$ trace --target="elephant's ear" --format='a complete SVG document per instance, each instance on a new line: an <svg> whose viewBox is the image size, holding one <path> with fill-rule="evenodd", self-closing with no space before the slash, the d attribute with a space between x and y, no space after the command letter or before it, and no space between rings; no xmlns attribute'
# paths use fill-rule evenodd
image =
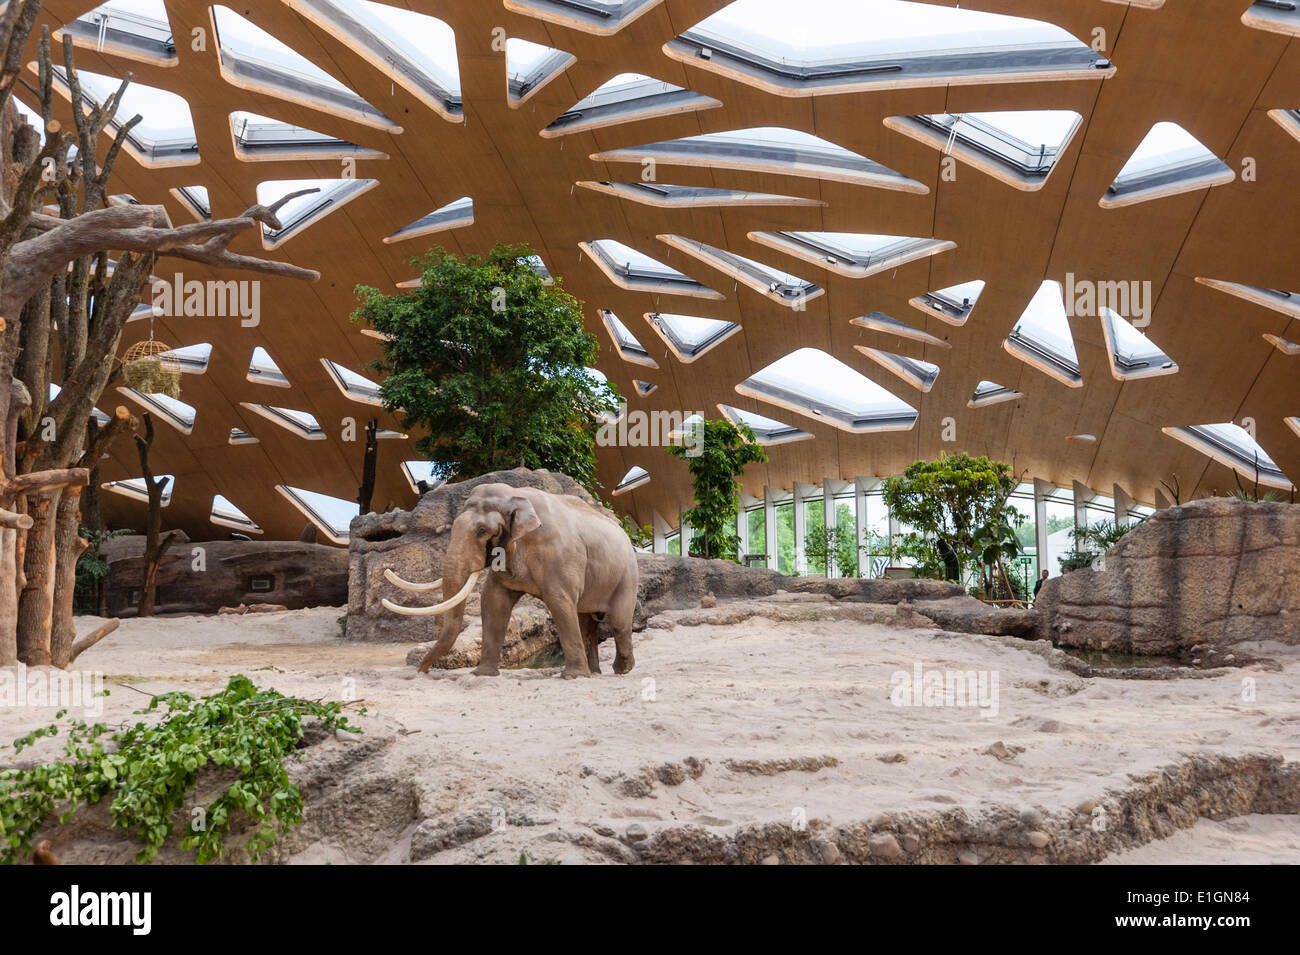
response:
<svg viewBox="0 0 1300 955"><path fill-rule="evenodd" d="M540 527L542 523L535 509L529 500L521 496L510 498L510 508L511 518L510 531L512 540L517 540Z"/></svg>

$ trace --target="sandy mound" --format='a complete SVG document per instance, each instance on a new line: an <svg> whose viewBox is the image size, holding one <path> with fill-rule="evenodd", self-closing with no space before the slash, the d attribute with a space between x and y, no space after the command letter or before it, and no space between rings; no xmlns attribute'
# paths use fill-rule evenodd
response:
<svg viewBox="0 0 1300 955"><path fill-rule="evenodd" d="M1274 670L1244 668L1161 681L1090 679L1062 670L1017 638L967 635L882 623L853 610L828 619L792 612L780 621L746 614L665 616L635 638L636 670L621 678L608 673L614 647L602 645L605 676L562 682L553 670L512 670L492 679L449 670L419 676L403 662L410 645L343 643L334 608L242 617L131 620L79 662L105 675L108 718L120 719L146 701L137 691L217 690L233 671L305 698L361 698L369 709L366 746L324 739L296 772L307 797L307 821L272 855L276 861L519 861L685 861L1090 862L1188 829L1166 847L1180 862L1215 861L1238 834L1246 852L1262 838L1255 830L1189 828L1199 819L1300 812L1300 649L1275 644L1251 648L1281 664ZM52 721L52 709L0 710L0 742ZM960 674L972 698L927 700L975 705L926 705L928 680ZM119 847L60 845L65 860L112 857ZM1275 855L1299 862L1294 839L1277 843ZM914 688L919 705L895 705Z"/></svg>

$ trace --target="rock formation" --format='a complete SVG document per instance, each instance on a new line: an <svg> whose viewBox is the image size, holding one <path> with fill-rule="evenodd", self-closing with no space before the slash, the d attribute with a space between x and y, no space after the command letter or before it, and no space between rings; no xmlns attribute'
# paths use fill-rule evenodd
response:
<svg viewBox="0 0 1300 955"><path fill-rule="evenodd" d="M342 605L347 597L348 553L335 546L289 541L256 541L226 540L191 542L178 530L177 539L164 557L157 578L159 598L155 606L155 613L217 613L222 607L271 603L291 609ZM133 616L143 578L144 536L136 535L110 539L101 546L101 555L110 568L106 583L106 600L108 616Z"/></svg>
<svg viewBox="0 0 1300 955"><path fill-rule="evenodd" d="M1160 511L1124 536L1106 555L1104 569L1080 570L1046 582L1034 606L1039 615L1039 636L1057 645L1143 654L1179 654L1194 647L1227 645L1247 640L1269 639L1300 644L1300 507L1282 503L1250 503L1215 497Z"/></svg>

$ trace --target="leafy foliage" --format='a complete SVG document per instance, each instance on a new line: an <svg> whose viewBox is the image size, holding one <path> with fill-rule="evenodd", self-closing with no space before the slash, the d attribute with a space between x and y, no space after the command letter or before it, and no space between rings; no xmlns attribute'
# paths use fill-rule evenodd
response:
<svg viewBox="0 0 1300 955"><path fill-rule="evenodd" d="M107 575L110 569L109 565L100 555L100 548L106 542L117 537L133 534L133 529L119 529L98 531L82 526L80 530L80 536L88 542L87 548L79 555L76 566L76 574L79 587L83 581L97 581Z"/></svg>
<svg viewBox="0 0 1300 955"><path fill-rule="evenodd" d="M1018 482L1006 463L965 455L942 455L934 462L916 461L901 476L885 480L882 497L895 519L912 528L897 545L898 552L917 561L916 571L926 576L946 576L941 540L951 546L957 560L957 580L963 579L967 567L974 562L987 588L1003 558L1017 554L1019 546L1014 528L1024 520L1006 501Z"/></svg>
<svg viewBox="0 0 1300 955"><path fill-rule="evenodd" d="M1103 555L1131 529L1130 525L1118 524L1112 521L1102 521L1082 528L1075 528L1070 531L1070 536L1075 543L1074 549L1069 554L1057 559L1063 570L1076 570L1091 566L1097 559Z"/></svg>
<svg viewBox="0 0 1300 955"><path fill-rule="evenodd" d="M179 847L194 850L200 865L222 857L225 837L241 812L259 824L246 846L254 861L275 841L277 821L283 831L302 821L302 794L290 781L283 761L302 741L304 719L317 719L325 730L361 731L348 723L341 703L308 701L257 688L246 676L234 675L222 692L197 699L190 693L174 692L154 697L137 715L152 715L164 706L166 715L158 722L141 721L112 733L106 724L65 720L65 759L27 769L0 770L0 863L11 864L29 857L32 838L55 812L65 824L79 808L110 797L113 826L133 832L145 844L135 858L142 863L151 861L173 831L174 817L196 786L200 770L211 767L235 776L226 789L188 826ZM60 735L59 724L34 731L13 744L18 754L41 738Z"/></svg>
<svg viewBox="0 0 1300 955"><path fill-rule="evenodd" d="M736 425L725 419L704 419L693 425L703 431L702 438L697 431L694 441L667 447L669 453L686 461L693 480L695 505L682 515L694 531L689 550L705 557L737 560L738 540L736 520L739 509L740 476L748 464L767 462L767 456L752 430L742 422ZM699 450L698 456L691 456L693 448Z"/></svg>
<svg viewBox="0 0 1300 955"><path fill-rule="evenodd" d="M513 467L545 468L566 473L589 489L595 489L595 431L600 417L617 410L618 392L586 370L596 362L597 340L584 330L582 304L556 284L548 288L530 264L528 246L497 246L486 256L469 256L463 261L439 247L410 261L423 274L420 288L391 295L363 285L356 289L362 304L351 316L386 336L385 355L372 366L387 375L379 390L387 410L403 414L403 428L425 428L430 433L415 443L443 479L462 479Z"/></svg>
<svg viewBox="0 0 1300 955"><path fill-rule="evenodd" d="M857 535L856 520L850 506L840 503L836 508L836 527L825 528L824 511L824 502L815 502L818 506L808 505L809 526L805 536L805 552L810 570L824 572L831 561L841 577L856 577L858 573L857 566Z"/></svg>

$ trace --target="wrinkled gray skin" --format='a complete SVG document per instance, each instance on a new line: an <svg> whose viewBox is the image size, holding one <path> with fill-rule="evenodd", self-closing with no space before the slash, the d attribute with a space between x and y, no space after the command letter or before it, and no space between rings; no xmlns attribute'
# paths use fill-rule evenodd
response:
<svg viewBox="0 0 1300 955"><path fill-rule="evenodd" d="M471 574L484 567L494 568L484 577L481 593L482 653L475 675L496 676L510 612L523 593L538 597L551 612L565 656L564 679L600 673L597 649L597 628L601 617L607 619L615 638L614 673L625 674L634 667L631 633L638 590L638 565L631 543L622 527L605 513L575 497L500 484L484 484L473 490L454 522L443 565L443 595L456 594ZM419 672L426 672L433 662L451 649L463 626L464 601L446 611L438 641L421 662Z"/></svg>

